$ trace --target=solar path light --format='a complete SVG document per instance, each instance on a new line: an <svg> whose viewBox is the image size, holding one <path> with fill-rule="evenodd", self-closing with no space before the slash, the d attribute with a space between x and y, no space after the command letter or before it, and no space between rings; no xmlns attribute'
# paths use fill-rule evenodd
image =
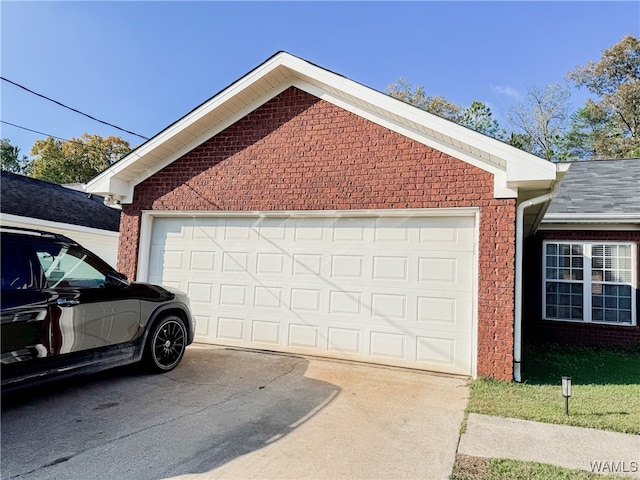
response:
<svg viewBox="0 0 640 480"><path fill-rule="evenodd" d="M572 381L571 377L567 376L561 376L562 388L562 394L565 399L565 413L568 417L569 413L569 399L571 396L571 389Z"/></svg>

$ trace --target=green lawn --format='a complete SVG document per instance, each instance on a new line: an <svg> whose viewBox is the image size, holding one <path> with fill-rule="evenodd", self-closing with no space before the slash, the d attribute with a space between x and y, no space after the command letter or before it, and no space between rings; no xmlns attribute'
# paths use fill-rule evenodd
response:
<svg viewBox="0 0 640 480"><path fill-rule="evenodd" d="M616 431L626 433L640 434L640 349L633 352L626 351L553 346L526 349L523 361L523 382L519 383L480 379L475 380L471 385L471 392L467 412L508 417ZM560 379L562 375L572 376L573 387L570 402L570 415L566 416L564 410L564 399L561 393Z"/></svg>
<svg viewBox="0 0 640 480"><path fill-rule="evenodd" d="M603 475L580 470L567 469L550 465L532 462L527 462L505 459L491 459L461 455L457 455L452 475L449 480L507 480L516 479L539 480L619 480L624 477L609 475Z"/></svg>

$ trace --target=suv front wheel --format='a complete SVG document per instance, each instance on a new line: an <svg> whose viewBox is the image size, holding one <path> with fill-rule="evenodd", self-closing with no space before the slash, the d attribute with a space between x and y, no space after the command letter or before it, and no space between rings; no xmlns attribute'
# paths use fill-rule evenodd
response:
<svg viewBox="0 0 640 480"><path fill-rule="evenodd" d="M155 324L148 338L145 350L144 362L149 369L153 372L160 373L167 372L173 369L178 365L184 354L187 344L187 332L183 321L180 317L173 315L165 316Z"/></svg>

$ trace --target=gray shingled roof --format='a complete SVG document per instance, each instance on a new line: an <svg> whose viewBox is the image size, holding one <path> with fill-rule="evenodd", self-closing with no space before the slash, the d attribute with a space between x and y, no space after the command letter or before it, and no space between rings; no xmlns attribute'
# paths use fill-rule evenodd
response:
<svg viewBox="0 0 640 480"><path fill-rule="evenodd" d="M103 205L103 197L69 189L59 185L23 176L2 171L0 175L0 212L8 214L82 226L111 231L119 231L120 211Z"/></svg>
<svg viewBox="0 0 640 480"><path fill-rule="evenodd" d="M562 180L559 193L553 200L548 209L547 214L640 214L640 159L613 160L584 161L572 163Z"/></svg>

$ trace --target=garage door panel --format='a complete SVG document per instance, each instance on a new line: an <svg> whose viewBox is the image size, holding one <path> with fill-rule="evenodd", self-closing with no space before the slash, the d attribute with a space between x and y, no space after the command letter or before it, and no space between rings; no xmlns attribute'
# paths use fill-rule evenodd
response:
<svg viewBox="0 0 640 480"><path fill-rule="evenodd" d="M439 291L432 291L419 294L416 299L417 308L415 318L418 328L448 330L446 331L471 333L473 313L472 304L472 294L461 292Z"/></svg>
<svg viewBox="0 0 640 480"><path fill-rule="evenodd" d="M472 373L475 242L476 234L473 217L287 218L233 217L205 218L159 218L154 222L149 263L149 281L176 286L189 294L196 319L198 341L320 355L463 374Z"/></svg>
<svg viewBox="0 0 640 480"><path fill-rule="evenodd" d="M418 283L426 288L434 287L442 290L446 289L451 290L471 292L474 288L473 277L474 268L472 255L464 252L429 252L429 254L418 256L415 264Z"/></svg>
<svg viewBox="0 0 640 480"><path fill-rule="evenodd" d="M159 245L161 246L176 240L184 241L192 235L188 235L192 227L189 221L182 218L164 218L160 221L155 221L152 241L152 245Z"/></svg>
<svg viewBox="0 0 640 480"><path fill-rule="evenodd" d="M282 326L281 322L265 320L252 320L251 337L251 342L254 343L276 346L281 344L281 332Z"/></svg>
<svg viewBox="0 0 640 480"><path fill-rule="evenodd" d="M217 328L215 334L215 338L222 340L226 340L238 342L245 342L245 325L246 321L243 317L235 316L229 316L219 316L217 319Z"/></svg>
<svg viewBox="0 0 640 480"><path fill-rule="evenodd" d="M361 348L361 337L362 333L360 329L333 327L329 327L327 333L327 348L328 352L332 352L338 354L343 354L360 355L362 351Z"/></svg>

